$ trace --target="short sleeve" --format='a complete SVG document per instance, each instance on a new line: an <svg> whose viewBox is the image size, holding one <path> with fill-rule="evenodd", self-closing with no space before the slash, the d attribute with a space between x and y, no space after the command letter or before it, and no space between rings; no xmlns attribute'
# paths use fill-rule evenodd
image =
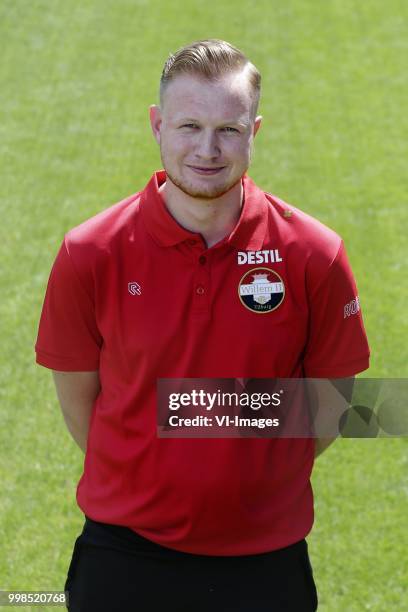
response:
<svg viewBox="0 0 408 612"><path fill-rule="evenodd" d="M316 288L312 289L309 298L310 315L308 339L304 356L303 366L305 376L313 378L336 378L352 376L369 368L369 348L363 322L359 299L356 285L343 243L342 241L338 252L327 273Z"/></svg>
<svg viewBox="0 0 408 612"><path fill-rule="evenodd" d="M37 363L51 369L63 371L90 371L97 370L99 366L99 355L102 343L102 338L97 327L93 297L92 287L85 287L78 276L70 256L64 239L53 265L49 279L39 325L37 341L35 346Z"/></svg>

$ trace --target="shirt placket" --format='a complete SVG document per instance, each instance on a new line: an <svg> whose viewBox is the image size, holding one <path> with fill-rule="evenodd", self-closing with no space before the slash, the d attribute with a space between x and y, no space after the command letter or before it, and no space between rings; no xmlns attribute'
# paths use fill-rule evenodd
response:
<svg viewBox="0 0 408 612"><path fill-rule="evenodd" d="M210 313L210 254L202 241L196 240L189 241L189 245L193 250L195 262L195 269L193 277L192 298L192 313L196 316L208 316Z"/></svg>

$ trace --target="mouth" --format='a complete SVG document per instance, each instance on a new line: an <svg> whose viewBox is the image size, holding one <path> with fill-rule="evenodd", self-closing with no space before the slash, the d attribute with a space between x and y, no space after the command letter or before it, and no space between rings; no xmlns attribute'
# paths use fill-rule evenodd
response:
<svg viewBox="0 0 408 612"><path fill-rule="evenodd" d="M186 166L196 173L202 175L214 175L219 173L226 167L211 167L191 166Z"/></svg>

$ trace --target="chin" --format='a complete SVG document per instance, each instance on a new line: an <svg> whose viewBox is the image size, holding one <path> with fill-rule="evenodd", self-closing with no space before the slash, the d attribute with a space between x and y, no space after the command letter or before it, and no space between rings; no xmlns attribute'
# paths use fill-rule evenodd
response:
<svg viewBox="0 0 408 612"><path fill-rule="evenodd" d="M218 198L230 191L236 184L240 182L245 172L240 176L229 182L225 182L221 184L205 187L199 184L195 184L190 181L177 176L165 169L167 175L171 182L179 188L185 194L193 198L206 200L210 200Z"/></svg>

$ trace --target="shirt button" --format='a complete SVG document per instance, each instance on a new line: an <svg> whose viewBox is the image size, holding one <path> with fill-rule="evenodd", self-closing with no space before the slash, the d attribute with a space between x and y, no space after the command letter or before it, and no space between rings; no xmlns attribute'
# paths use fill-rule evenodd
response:
<svg viewBox="0 0 408 612"><path fill-rule="evenodd" d="M201 265L204 265L206 263L207 259L204 255L201 255L198 260Z"/></svg>
<svg viewBox="0 0 408 612"><path fill-rule="evenodd" d="M205 291L204 287L200 285L196 288L196 293L199 295L203 295Z"/></svg>
<svg viewBox="0 0 408 612"><path fill-rule="evenodd" d="M187 239L187 243L191 246L192 246L196 245L197 241L193 239L189 239L188 241Z"/></svg>

